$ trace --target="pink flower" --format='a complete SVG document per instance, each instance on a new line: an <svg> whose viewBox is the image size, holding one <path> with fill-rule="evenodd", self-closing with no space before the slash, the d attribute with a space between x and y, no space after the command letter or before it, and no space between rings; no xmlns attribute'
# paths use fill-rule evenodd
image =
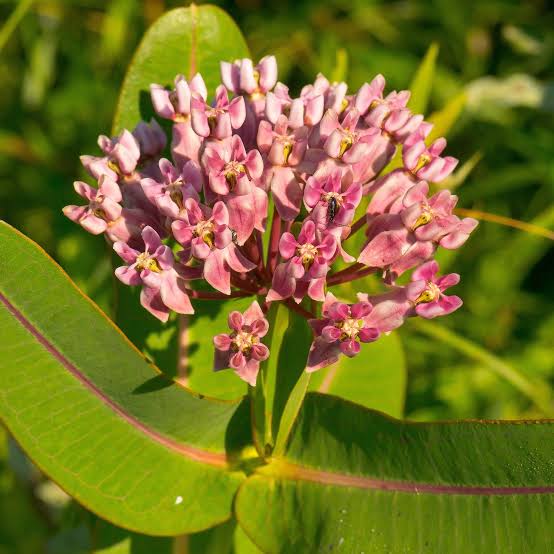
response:
<svg viewBox="0 0 554 554"><path fill-rule="evenodd" d="M317 77L313 85L307 85L308 87L312 87L316 91L323 94L325 99L324 108L325 110L330 109L340 114L344 111L349 104L350 99L345 96L348 88L347 83L343 82L338 82L330 83L326 77L320 73Z"/></svg>
<svg viewBox="0 0 554 554"><path fill-rule="evenodd" d="M356 209L361 200L362 192L360 183L354 183L351 171L342 171L338 167L329 172L317 173L308 178L304 190L304 203L312 218L317 224L319 228L325 229L331 226L345 226L351 223Z"/></svg>
<svg viewBox="0 0 554 554"><path fill-rule="evenodd" d="M402 155L405 168L419 179L435 182L439 182L443 180L453 171L459 160L449 156L442 158L440 155L446 146L446 139L440 138L434 141L428 148L425 143L425 138L430 130L430 127L426 127L413 134L404 142Z"/></svg>
<svg viewBox="0 0 554 554"><path fill-rule="evenodd" d="M406 106L410 96L409 91L401 91L399 94L394 91L381 100L378 99L373 102L365 119L366 124L370 126L379 128L397 143L402 143L420 128L423 122L423 115L414 115Z"/></svg>
<svg viewBox="0 0 554 554"><path fill-rule="evenodd" d="M335 238L331 235L325 234L318 237L315 223L311 220L305 220L297 239L289 232L282 234L279 245L279 252L285 261L276 268L273 278L272 287L268 293L266 300L269 302L286 299L292 296L298 304L306 294L314 300L324 301L324 286L325 278L337 249Z"/></svg>
<svg viewBox="0 0 554 554"><path fill-rule="evenodd" d="M183 75L177 75L174 81L175 88L171 91L166 90L163 86L156 84L150 84L150 90L152 103L157 114L164 119L169 119L175 122L183 122L188 120L191 110L191 100L193 93L206 101L207 95L207 90L203 79L200 74L196 74L189 84Z"/></svg>
<svg viewBox="0 0 554 554"><path fill-rule="evenodd" d="M417 239L421 241L433 241L448 249L455 249L460 247L467 239L472 230L478 225L477 219L469 218L460 219L452 213L458 198L446 190L440 191L427 200L429 187L426 182L422 181L407 191L403 201L404 208L400 215L405 226L414 232Z"/></svg>
<svg viewBox="0 0 554 554"><path fill-rule="evenodd" d="M320 132L322 138L326 137L323 148L329 157L339 159L348 164L352 164L358 162L371 151L371 142L378 132L371 130L361 130L357 128L358 123L360 116L359 112L354 108L347 112L341 123L338 114L332 110L328 110L321 121Z"/></svg>
<svg viewBox="0 0 554 554"><path fill-rule="evenodd" d="M255 67L252 60L245 58L231 63L222 61L220 65L222 81L226 88L235 94L264 95L274 87L277 80L277 64L275 56L264 56Z"/></svg>
<svg viewBox="0 0 554 554"><path fill-rule="evenodd" d="M127 264L116 269L115 274L118 279L125 284L134 286L143 285L141 293L141 304L156 317L162 321L167 321L170 309L186 315L194 312L187 293L184 279L180 277L174 267L174 257L170 248L162 244L160 237L156 231L150 227L145 227L142 232L142 238L144 242L144 249L141 253L123 242L117 242L112 246L116 252Z"/></svg>
<svg viewBox="0 0 554 554"><path fill-rule="evenodd" d="M267 156L267 160L271 167L265 173L266 184L271 190L278 213L283 220L292 221L299 214L303 195L303 188L295 171L301 164L308 146L308 127L301 127L292 131L289 130L289 120L284 116L280 116L273 129L269 122L261 121L258 128L257 141L260 151Z"/></svg>
<svg viewBox="0 0 554 554"><path fill-rule="evenodd" d="M377 106L383 99L383 94L385 86L385 79L380 73L369 83L364 83L355 95L353 103L355 107L363 117L365 116L370 108Z"/></svg>
<svg viewBox="0 0 554 554"><path fill-rule="evenodd" d="M299 98L293 99L290 97L288 87L281 83L277 83L274 92L269 92L266 97L265 113L267 118L271 123L275 124L281 115L288 114L289 126L293 129L297 129L305 125L310 127L316 125L321 120L324 109L325 99L322 90L319 90L312 85L308 85L303 88Z"/></svg>
<svg viewBox="0 0 554 554"><path fill-rule="evenodd" d="M234 135L230 140L225 143L210 144L206 149L203 159L204 166L208 174L210 189L217 195L224 196L232 193L240 195L251 193L252 181L260 178L263 171L263 162L260 152L256 150L252 150L247 154L242 141L238 135Z"/></svg>
<svg viewBox="0 0 554 554"><path fill-rule="evenodd" d="M370 297L366 294L359 293L358 298L362 301L370 301L373 305L373 309L366 320L367 324L377 328L382 333L387 333L401 326L408 317L420 316L428 319L451 313L459 308L463 304L458 296L445 296L443 291L459 282L459 274L450 274L437 278L438 266L437 262L433 260L422 265L412 273L410 284L403 286L393 286L389 292Z"/></svg>
<svg viewBox="0 0 554 554"><path fill-rule="evenodd" d="M367 241L358 258L358 262L370 267L387 269L389 273L389 280L393 280L404 272L430 258L434 253L436 246L430 241L419 241L412 231L403 224L401 214L382 214L377 216L370 217L367 232Z"/></svg>
<svg viewBox="0 0 554 554"><path fill-rule="evenodd" d="M82 206L69 205L64 208L63 212L68 218L82 226L86 230L92 234L96 235L105 232L108 227L108 223L116 220L121 216L122 208L119 203L122 199L120 188L116 182L106 175L102 175L99 179L98 184L98 190L81 181L75 181L74 184L75 191L82 197L89 201L88 205Z"/></svg>
<svg viewBox="0 0 554 554"><path fill-rule="evenodd" d="M210 190L206 190L206 199L217 198L224 199L229 209L230 224L236 233L239 246L244 244L256 227L263 231L267 212L267 193L253 183L261 177L263 170L263 160L258 150L251 150L247 155L241 139L237 134L227 140L211 144L206 148L203 158L204 168L208 174Z"/></svg>
<svg viewBox="0 0 554 554"><path fill-rule="evenodd" d="M133 135L136 139L139 145L140 151L140 161L142 162L150 158L156 157L160 155L166 146L167 140L166 134L156 120L152 118L149 124L143 121L139 122L133 131Z"/></svg>
<svg viewBox="0 0 554 554"><path fill-rule="evenodd" d="M112 139L102 134L98 139L98 144L109 160L110 168L120 175L130 175L135 169L140 158L140 148L137 140L129 131L125 130L117 137Z"/></svg>
<svg viewBox="0 0 554 554"><path fill-rule="evenodd" d="M403 209L402 201L407 191L418 182L414 175L404 169L396 169L371 183L367 192L372 195L367 211L367 215L379 215L385 213L397 213Z"/></svg>
<svg viewBox="0 0 554 554"><path fill-rule="evenodd" d="M198 155L203 141L194 131L191 124L191 99L193 94L206 101L207 96L207 90L202 77L197 73L190 83L186 81L183 75L179 75L174 79L175 87L171 92L157 84L151 84L150 89L153 106L159 116L173 121L171 150L176 165L181 167L189 160L199 162Z"/></svg>
<svg viewBox="0 0 554 554"><path fill-rule="evenodd" d="M132 175L140 159L140 150L138 141L129 131L125 130L118 137L110 138L101 134L98 139L98 144L105 155L104 157L89 156L85 155L80 158L83 165L89 174L98 180L103 174L109 177L116 182L122 177L127 177Z"/></svg>
<svg viewBox="0 0 554 554"><path fill-rule="evenodd" d="M159 208L160 212L168 217L177 218L184 209L184 204L187 198L193 198L198 201L200 200L199 194L202 188L202 177L200 169L193 161L186 162L181 171L174 167L169 160L162 158L159 162L159 169L161 176L161 182L151 178L143 178L140 182L146 196L151 203Z"/></svg>
<svg viewBox="0 0 554 554"><path fill-rule="evenodd" d="M230 283L231 271L242 273L248 272L257 267L244 256L232 241L232 232L229 226L229 213L224 203L220 201L216 202L213 209L202 205L192 198L185 200L185 211L181 219L173 222L172 231L174 236L184 249L183 258L187 259L191 256L203 262L203 278L216 289L225 294L230 294Z"/></svg>
<svg viewBox="0 0 554 554"><path fill-rule="evenodd" d="M267 155L268 162L274 166L284 166L293 167L297 166L301 163L308 146L308 129L304 127L293 129L290 124L290 121L284 116L280 116L273 127L268 121L260 121L257 137L258 146L261 152Z"/></svg>
<svg viewBox="0 0 554 554"><path fill-rule="evenodd" d="M216 88L216 94L215 103L213 107L206 104L204 99L193 94L191 101L192 121L192 126L196 134L202 137L212 137L220 140L231 136L234 129L238 129L243 125L246 115L244 98L241 96L235 98L229 102L227 89L222 84Z"/></svg>
<svg viewBox="0 0 554 554"><path fill-rule="evenodd" d="M338 301L332 293L327 293L322 311L323 319L313 319L309 321L316 335L310 349L306 371L312 372L337 362L341 353L352 358L360 352L360 342L374 342L379 336L379 330L367 324L367 319L372 310L372 305L367 301L363 301L350 305Z"/></svg>
<svg viewBox="0 0 554 554"><path fill-rule="evenodd" d="M431 319L435 317L449 314L458 309L463 303L461 299L457 296L448 296L443 293L446 289L459 283L460 276L454 273L445 275L437 278L439 267L437 261L433 260L422 265L414 271L411 277L411 285L412 289L410 297L414 305L414 309L416 314L427 319ZM421 287L418 292L416 286Z"/></svg>
<svg viewBox="0 0 554 554"><path fill-rule="evenodd" d="M430 258L438 245L451 249L457 248L465 242L478 223L475 219L469 218L459 219L452 211L457 201L457 197L444 190L427 199L428 185L424 180L414 185L403 195L401 204L396 201L388 208L393 212L368 217L367 242L358 259L361 263L373 267L387 267L393 279L407 270ZM402 178L399 187L395 189L396 181L391 177L387 184L390 199L400 194L405 185ZM384 200L384 187L378 191ZM370 209L375 210L375 205L370 204Z"/></svg>
<svg viewBox="0 0 554 554"><path fill-rule="evenodd" d="M269 323L265 317L258 303L255 300L243 314L237 311L231 312L228 317L228 323L231 333L215 335L213 342L215 347L214 368L215 372L226 368L232 368L238 376L252 386L256 385L257 375L259 371L260 362L266 360L269 356L269 349L259 340L266 335L269 328Z"/></svg>

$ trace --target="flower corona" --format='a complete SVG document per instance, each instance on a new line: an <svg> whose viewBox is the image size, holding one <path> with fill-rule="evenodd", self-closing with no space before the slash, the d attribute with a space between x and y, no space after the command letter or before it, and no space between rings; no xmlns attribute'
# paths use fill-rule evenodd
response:
<svg viewBox="0 0 554 554"><path fill-rule="evenodd" d="M457 274L438 276L439 268L434 256L438 248L459 249L478 223L472 218L459 219L453 212L458 199L442 186L436 187L456 168L457 159L442 155L447 143L444 137L429 141L432 125L408 108L409 91L384 93L385 79L380 74L350 95L346 83L331 83L321 74L295 98L284 83L277 82L277 64L274 56L266 56L256 65L249 59L221 63L221 80L212 102L201 75L175 77L171 91L159 84L150 85L152 104L158 117L169 121L172 131L169 140L158 121L140 122L133 131L124 130L116 137L99 136L100 156L81 156L83 166L97 183L96 188L77 180L73 186L87 204L63 208L65 215L93 234L103 233L125 264L115 270L116 277L126 285L141 286L140 302L152 315L165 322L171 311L195 317L192 299L209 301L251 296L253 302L243 314L233 310L228 317L230 332L214 336L215 369L232 368L242 379L255 386L261 362L271 356L268 347L261 342L268 331L267 311L277 302L305 317L314 335L305 370L314 371L339 361L340 356L354 357L367 344L398 327L409 317L433 318L451 313L462 305L461 299L443 292L460 281ZM381 283L382 292L368 295L367 275ZM358 284L356 300L348 297ZM411 270L409 280L399 278Z"/></svg>

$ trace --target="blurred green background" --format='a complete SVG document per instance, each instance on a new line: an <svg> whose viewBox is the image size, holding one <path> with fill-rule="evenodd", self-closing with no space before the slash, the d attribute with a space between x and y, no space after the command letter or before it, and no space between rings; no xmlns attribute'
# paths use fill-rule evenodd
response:
<svg viewBox="0 0 554 554"><path fill-rule="evenodd" d="M546 1L430 0L388 2L356 0L262 2L255 0L216 2L230 12L244 32L255 59L274 52L279 62L279 77L296 91L320 71L332 78L346 77L352 92L379 72L386 76L389 89L407 87L430 44L435 41L440 48L427 114L444 107L453 97L465 96L465 108L449 134L448 153L459 158L461 169L450 184L460 196L460 207L493 213L554 230L554 12ZM84 177L78 155L96 152L97 134L108 132L124 71L143 32L164 10L183 4L170 1L96 0L0 2L0 216L41 244L104 309L109 310L111 270L107 247L100 238L91 237L61 215L61 207L75 201L71 181ZM440 259L444 266L463 275L457 293L466 301L463 308L439 324L410 322L400 331L409 368L405 416L415 419L490 418L531 418L548 416L554 378L554 254L552 238L484 221L463 249ZM93 519L35 471L0 428L0 554L44 552L83 552L82 524Z"/></svg>

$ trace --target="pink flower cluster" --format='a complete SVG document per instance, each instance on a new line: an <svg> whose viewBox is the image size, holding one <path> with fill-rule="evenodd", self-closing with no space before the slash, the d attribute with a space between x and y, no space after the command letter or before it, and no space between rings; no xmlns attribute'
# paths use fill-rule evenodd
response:
<svg viewBox="0 0 554 554"><path fill-rule="evenodd" d="M347 83L331 83L321 74L295 98L284 84L277 82L277 65L274 56L266 56L256 65L249 59L221 63L221 81L211 102L201 74L189 80L179 74L170 89L152 83L151 98L157 117L171 121L170 142L155 118L113 138L99 137L100 156L81 156L85 169L97 182L96 188L77 180L74 185L85 205L64 207L64 214L93 234L104 234L124 263L114 274L126 285L141 286L141 303L151 314L166 322L170 312L194 314L191 298L210 300L252 296L259 297L244 314L233 312L229 315L230 333L215 336L215 369L233 368L239 376L254 386L261 361L267 359L270 350L260 342L268 330L267 309L277 301L305 316L315 333L306 369L311 372L337 361L340 355L355 356L364 344L400 326L410 315L431 318L450 313L461 305L461 299L443 293L460 279L455 273L437 278L438 264L432 259L437 248L460 248L478 223L471 218L459 219L453 212L458 198L443 189L430 193L436 183L443 181L457 165L456 159L443 155L446 139L428 140L432 126L408 108L409 91L384 93L385 81L380 74L353 94L347 94ZM361 291L355 304L342 303L328 288L372 274L381 276L385 292L371 297ZM348 241L363 228L365 235L363 246L354 252ZM401 151L402 167L384 173L397 150ZM397 284L398 277L413 269L408 285ZM213 290L195 286L194 280L204 280Z"/></svg>

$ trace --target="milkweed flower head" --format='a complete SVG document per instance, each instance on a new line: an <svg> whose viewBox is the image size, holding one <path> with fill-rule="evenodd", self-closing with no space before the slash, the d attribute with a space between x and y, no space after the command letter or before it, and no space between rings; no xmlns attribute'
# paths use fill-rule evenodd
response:
<svg viewBox="0 0 554 554"><path fill-rule="evenodd" d="M267 313L272 304L281 303L305 318L314 335L305 370L314 371L337 362L341 356L353 357L381 336L401 326L408 317L434 318L452 313L462 305L462 299L444 292L459 282L458 274L440 275L434 256L438 248L455 249L463 245L478 223L470 218L459 218L454 211L458 199L440 184L453 172L458 160L445 154L446 139L429 140L433 126L408 108L409 91L387 92L385 78L380 74L351 94L346 83L331 83L321 74L296 95L278 79L276 58L268 55L256 63L248 59L221 63L221 85L209 92L200 74L189 80L178 74L170 85L154 82L149 88L156 117L114 137L99 136L100 154L80 157L85 169L96 182L95 186L79 181L73 185L85 204L64 207L64 214L92 234L104 234L124 263L114 273L123 284L141 287L140 302L152 315L165 322L172 311L193 317L201 302L241 297L253 299L245 312L233 311L228 316L229 332L220 329L214 339L214 370L230 368L251 385L256 384L260 364L271 355L264 341L269 327ZM381 293L368 295L364 278L372 273L381 283ZM168 138L158 120L167 120L172 130ZM386 170L397 152L395 170ZM346 298L357 287L357 298Z"/></svg>

